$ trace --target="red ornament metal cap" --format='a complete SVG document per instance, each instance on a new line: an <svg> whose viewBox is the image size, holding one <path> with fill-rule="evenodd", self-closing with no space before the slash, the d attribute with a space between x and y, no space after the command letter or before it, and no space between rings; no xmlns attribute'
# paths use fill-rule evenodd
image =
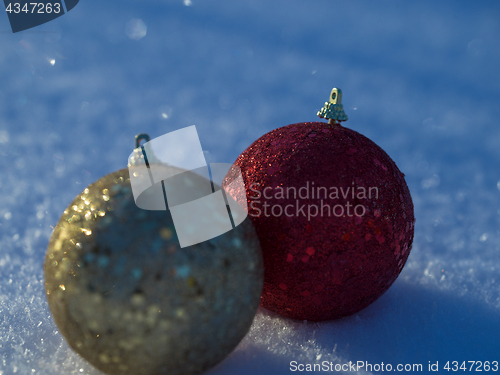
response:
<svg viewBox="0 0 500 375"><path fill-rule="evenodd" d="M316 114L321 118L329 119L329 124L340 124L341 121L347 121L348 117L345 113L343 107L341 103L342 99L342 93L341 89L337 88L333 88L331 92L329 102L325 102L324 107Z"/></svg>

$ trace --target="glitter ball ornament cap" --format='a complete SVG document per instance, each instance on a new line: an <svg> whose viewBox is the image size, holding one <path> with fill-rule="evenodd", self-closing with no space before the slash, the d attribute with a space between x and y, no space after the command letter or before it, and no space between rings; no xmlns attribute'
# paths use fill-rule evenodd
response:
<svg viewBox="0 0 500 375"><path fill-rule="evenodd" d="M353 130L341 126L340 122L347 118L341 106L341 90L333 89L329 103L317 114L330 119L329 123L319 122L297 123L276 129L261 137L239 156L235 163L242 171L249 208L249 212L260 240L264 259L265 278L261 305L285 317L317 321L339 318L355 313L372 303L384 293L396 279L404 266L412 245L415 221L411 196L403 175L394 162L382 149L369 139Z"/></svg>
<svg viewBox="0 0 500 375"><path fill-rule="evenodd" d="M260 245L251 221L247 219L227 233L189 247L180 248L179 240L169 211L149 211L138 208L134 201L130 180L129 169L125 168L105 176L89 186L66 208L52 234L44 262L46 292L49 306L59 330L73 349L97 368L108 374L198 374L214 366L233 350L249 329L259 304L263 280L263 269ZM206 182L202 176L170 166L155 165L167 173L183 173L193 186Z"/></svg>

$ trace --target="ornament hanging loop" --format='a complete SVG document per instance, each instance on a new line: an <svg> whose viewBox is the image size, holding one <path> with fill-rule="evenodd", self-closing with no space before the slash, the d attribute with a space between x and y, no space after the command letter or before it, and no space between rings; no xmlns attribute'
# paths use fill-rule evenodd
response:
<svg viewBox="0 0 500 375"><path fill-rule="evenodd" d="M140 133L135 136L135 148L137 148L141 147L141 141L144 140L145 142L146 143L150 141L150 137L148 134L144 133Z"/></svg>
<svg viewBox="0 0 500 375"><path fill-rule="evenodd" d="M325 102L324 106L321 110L316 113L321 118L329 119L329 124L335 124L340 125L340 122L349 120L343 109L342 100L342 90L338 88L333 88L331 92L329 102Z"/></svg>
<svg viewBox="0 0 500 375"><path fill-rule="evenodd" d="M329 102L333 104L339 104L340 106L342 99L342 92L341 90L337 88L333 88L331 93Z"/></svg>

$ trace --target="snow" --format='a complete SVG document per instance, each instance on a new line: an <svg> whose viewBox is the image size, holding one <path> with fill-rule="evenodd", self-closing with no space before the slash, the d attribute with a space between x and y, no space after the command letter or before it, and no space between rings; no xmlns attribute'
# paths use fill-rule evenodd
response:
<svg viewBox="0 0 500 375"><path fill-rule="evenodd" d="M298 365L326 362L339 365L359 361L375 364L422 364L426 374L429 363L439 362L439 373L448 373L443 367L447 361L500 361L500 139L499 116L500 4L493 2L442 1L396 2L261 0L238 2L226 0L163 0L106 2L83 0L66 15L34 29L12 35L6 14L0 15L0 374L100 374L67 346L53 322L44 296L42 262L51 231L67 204L91 182L126 165L136 133L147 132L153 138L195 123L209 162L231 162L258 137L275 128L296 122L313 121L334 86L343 89L343 104L349 120L345 125L367 136L389 153L404 173L414 201L416 221L414 245L408 261L396 283L379 300L358 314L336 321L317 323L291 321L260 309L250 331L233 353L209 374L290 374L292 360ZM382 371L349 371L346 366L340 373L377 373Z"/></svg>

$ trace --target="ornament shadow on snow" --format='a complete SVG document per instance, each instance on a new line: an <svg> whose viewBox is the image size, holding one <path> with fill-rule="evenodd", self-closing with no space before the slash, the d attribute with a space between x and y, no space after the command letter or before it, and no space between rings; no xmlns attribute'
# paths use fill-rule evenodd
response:
<svg viewBox="0 0 500 375"><path fill-rule="evenodd" d="M193 125L150 140L148 134L141 134L136 137L136 147L129 157L128 165L132 189L135 201L139 208L147 210L169 210L172 216L181 248L193 245L208 240L231 230L243 222L247 216L248 210L244 196L239 197L227 193L237 191L244 195L244 186L241 172L235 173L230 183L221 188L223 179L231 168L238 168L229 163L207 163L200 142L195 126ZM194 186L189 172L201 175L205 178L196 181L199 186ZM179 169L165 169L164 165L173 165ZM143 139L145 144L139 145Z"/></svg>

